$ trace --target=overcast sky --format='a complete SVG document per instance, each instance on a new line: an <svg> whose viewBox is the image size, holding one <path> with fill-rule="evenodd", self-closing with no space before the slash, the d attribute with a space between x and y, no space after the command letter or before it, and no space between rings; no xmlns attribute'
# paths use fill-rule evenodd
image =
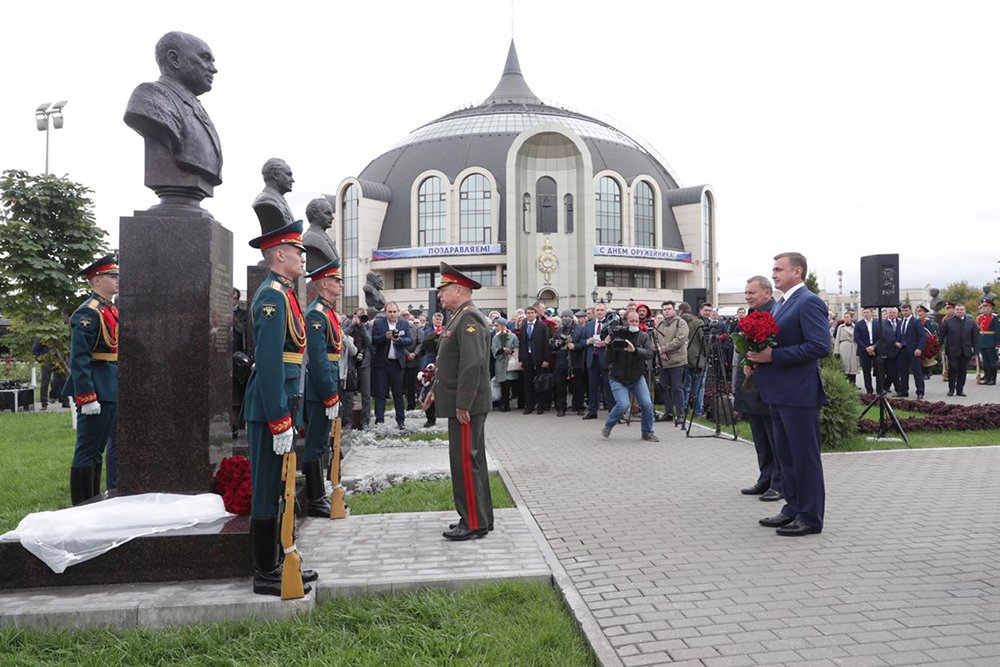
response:
<svg viewBox="0 0 1000 667"><path fill-rule="evenodd" d="M998 273L1000 202L1000 2L769 2L516 0L513 30L525 79L542 100L603 118L656 148L686 185L711 184L717 196L720 291L740 290L747 276L770 271L772 254L789 249L805 253L825 288L836 293L841 269L844 293L858 288L860 255L899 252L902 288L943 285L964 278L979 286ZM260 167L269 156L283 157L293 167L296 183L288 198L294 213L303 220L306 203L356 174L408 132L460 106L482 102L500 78L511 34L511 5L508 1L362 2L148 2L4 0L0 14L0 169L44 170L45 136L34 129L33 111L39 103L67 99L65 127L51 135L50 170L93 188L97 219L116 246L118 217L155 204L155 195L143 186L143 140L121 121L126 101L136 84L158 78L152 46L168 30L183 30L203 38L215 52L218 69L213 90L200 97L218 129L224 152L223 183L203 206L235 234L235 282L243 287L246 266L260 257L245 244L260 231L250 203L262 187Z"/></svg>

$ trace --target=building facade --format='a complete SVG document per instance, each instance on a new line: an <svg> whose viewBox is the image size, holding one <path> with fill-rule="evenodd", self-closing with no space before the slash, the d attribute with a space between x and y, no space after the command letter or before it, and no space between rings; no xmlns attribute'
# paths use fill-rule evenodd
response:
<svg viewBox="0 0 1000 667"><path fill-rule="evenodd" d="M428 293L437 283L437 268L442 259L484 284L476 299L478 306L508 311L539 299L560 309L584 307L611 291L615 307L632 301L654 303L667 299L680 300L684 288L705 288L714 299L716 281L715 198L709 185L682 188L667 166L652 151L604 121L543 103L525 83L512 41L501 78L492 94L476 106L453 112L416 129L354 177L345 178L336 189L336 242L342 250L345 310L364 304L363 288L368 272L382 275L387 297L405 306L427 305Z"/></svg>

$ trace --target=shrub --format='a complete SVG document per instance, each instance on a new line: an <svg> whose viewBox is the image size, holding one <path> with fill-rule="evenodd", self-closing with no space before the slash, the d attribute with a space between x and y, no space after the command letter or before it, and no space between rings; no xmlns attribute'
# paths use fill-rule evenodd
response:
<svg viewBox="0 0 1000 667"><path fill-rule="evenodd" d="M844 446L858 431L858 422L862 408L856 388L846 379L839 360L829 357L821 362L821 378L827 396L828 404L821 409L821 436L824 449L837 449Z"/></svg>

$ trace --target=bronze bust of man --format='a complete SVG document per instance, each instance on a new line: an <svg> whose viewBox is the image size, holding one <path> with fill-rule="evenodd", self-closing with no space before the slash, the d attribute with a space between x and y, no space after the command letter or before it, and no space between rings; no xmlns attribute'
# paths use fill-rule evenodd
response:
<svg viewBox="0 0 1000 667"><path fill-rule="evenodd" d="M291 191L294 181L291 168L284 160L277 158L270 158L264 164L261 171L265 186L255 199L252 206L258 218L261 229L261 234L266 234L274 231L295 221L284 195Z"/></svg>
<svg viewBox="0 0 1000 667"><path fill-rule="evenodd" d="M306 208L306 215L309 225L303 236L303 240L307 253L307 271L311 272L332 261L339 258L339 254L334 243L327 232L331 228L334 212L332 203L325 197L318 197L309 202Z"/></svg>
<svg viewBox="0 0 1000 667"><path fill-rule="evenodd" d="M211 90L216 69L212 52L206 43L193 35L176 31L165 34L155 45L155 58L161 74L157 81L140 84L133 92L127 105L123 121L145 138L145 184L159 196L161 206L199 209L201 200L214 194L214 186L221 185L222 150L216 130L198 97Z"/></svg>
<svg viewBox="0 0 1000 667"><path fill-rule="evenodd" d="M377 311L382 311L386 305L386 300L383 293L384 283L381 275L374 272L369 272L366 277L366 283L363 287L367 308Z"/></svg>

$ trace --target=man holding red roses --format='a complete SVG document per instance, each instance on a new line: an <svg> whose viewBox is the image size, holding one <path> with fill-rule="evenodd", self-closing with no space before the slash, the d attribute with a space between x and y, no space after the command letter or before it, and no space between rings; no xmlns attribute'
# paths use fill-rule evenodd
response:
<svg viewBox="0 0 1000 667"><path fill-rule="evenodd" d="M746 377L743 368L746 355L741 355L736 367L734 408L746 417L750 426L758 461L759 477L754 485L740 490L743 495L758 495L762 501L776 501L782 498L782 483L780 466L775 456L773 446L773 428L769 406L761 400L759 390L754 384L744 386ZM774 303L770 279L763 276L754 276L747 280L745 291L745 299L752 313L771 313ZM734 331L742 331L743 324L752 324L753 318L743 317Z"/></svg>
<svg viewBox="0 0 1000 667"><path fill-rule="evenodd" d="M831 353L826 304L803 285L808 268L806 258L799 253L782 253L776 256L772 274L774 285L784 293L773 309L778 329L775 347L747 351L747 359L755 365L752 371L763 401L769 405L774 437L774 450L781 469L786 504L777 515L760 520L761 525L777 528L778 535L801 536L822 532L825 503L825 489L821 459L820 408L827 402L820 378L819 361Z"/></svg>

